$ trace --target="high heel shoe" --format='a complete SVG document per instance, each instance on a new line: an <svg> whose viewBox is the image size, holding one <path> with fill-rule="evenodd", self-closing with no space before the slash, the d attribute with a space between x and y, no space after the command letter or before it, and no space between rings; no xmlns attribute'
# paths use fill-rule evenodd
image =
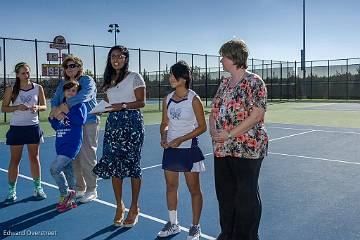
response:
<svg viewBox="0 0 360 240"><path fill-rule="evenodd" d="M138 220L140 209L138 208L136 213L136 217L135 215L133 222L130 223L126 223L125 225L126 219L123 223L123 227L130 228L134 227L138 222ZM129 218L130 210L129 211L127 218L127 219Z"/></svg>
<svg viewBox="0 0 360 240"><path fill-rule="evenodd" d="M113 225L117 227L119 227L123 226L124 217L125 213L125 207L126 206L122 205L122 209L121 218L118 218L117 220L117 215L116 213L115 217L113 221ZM117 211L115 212L117 213Z"/></svg>

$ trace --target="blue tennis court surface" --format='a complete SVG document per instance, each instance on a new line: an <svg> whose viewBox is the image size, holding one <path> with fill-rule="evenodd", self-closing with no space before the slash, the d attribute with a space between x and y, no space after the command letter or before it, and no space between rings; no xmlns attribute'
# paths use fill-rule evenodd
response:
<svg viewBox="0 0 360 240"><path fill-rule="evenodd" d="M267 124L271 140L269 154L263 163L260 176L260 189L262 197L263 209L260 230L260 239L273 240L296 240L319 239L343 240L360 239L360 207L359 202L360 184L360 149L357 145L360 141L360 129L353 129L277 124ZM48 198L42 201L36 201L31 197L33 186L31 179L28 161L25 150L20 168L21 175L17 183L18 200L15 204L8 206L0 204L0 221L1 239L18 239L20 236L6 236L10 233L26 234L26 239L39 238L36 234L48 235L42 239L127 239L131 240L150 239L157 239L156 235L168 218L165 195L165 182L161 167L162 151L159 145L159 125L146 126L145 140L142 156L143 181L140 199L141 216L137 225L131 229L112 227L115 210L113 191L110 180L98 180L98 188L99 200L80 205L76 209L60 214L55 209L59 194L49 171L50 164L55 155L54 137L47 138L41 147L42 179ZM203 239L215 239L219 232L218 211L214 185L212 148L209 135L206 133L200 137L200 145L206 157L207 171L201 175L204 204L201 221ZM180 225L184 227L182 232L171 239L186 239L187 229L191 223L191 206L190 197L183 176L180 185L178 211ZM5 199L7 191L7 167L9 159L9 147L0 143L0 197ZM130 182L127 178L124 183L123 195L125 204L129 206L131 198ZM98 156L102 153L102 136L101 134Z"/></svg>

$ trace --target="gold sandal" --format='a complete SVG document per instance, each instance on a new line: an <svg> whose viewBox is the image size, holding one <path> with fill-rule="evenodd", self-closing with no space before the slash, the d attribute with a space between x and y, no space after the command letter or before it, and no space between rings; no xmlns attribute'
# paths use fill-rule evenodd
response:
<svg viewBox="0 0 360 240"><path fill-rule="evenodd" d="M123 226L124 217L125 213L125 207L123 203L122 206L122 211L121 218L117 218L118 209L116 212L116 213L113 223L114 226L119 227Z"/></svg>
<svg viewBox="0 0 360 240"><path fill-rule="evenodd" d="M129 223L125 224L125 223L129 217L130 213L131 215L130 210L127 216L127 218L123 223L123 227L130 228L135 226L138 222L138 219L140 210L138 207L136 215L134 218L133 222L131 223Z"/></svg>

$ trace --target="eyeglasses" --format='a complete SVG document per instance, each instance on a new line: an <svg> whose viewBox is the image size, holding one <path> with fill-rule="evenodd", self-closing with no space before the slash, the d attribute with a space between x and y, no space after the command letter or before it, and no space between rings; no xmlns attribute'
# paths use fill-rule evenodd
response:
<svg viewBox="0 0 360 240"><path fill-rule="evenodd" d="M72 69L78 67L78 65L76 64L68 64L70 65L66 65L64 68L66 69L71 68Z"/></svg>
<svg viewBox="0 0 360 240"><path fill-rule="evenodd" d="M112 54L111 59L115 59L113 60L118 59L122 60L126 59L126 56L124 55L113 55Z"/></svg>

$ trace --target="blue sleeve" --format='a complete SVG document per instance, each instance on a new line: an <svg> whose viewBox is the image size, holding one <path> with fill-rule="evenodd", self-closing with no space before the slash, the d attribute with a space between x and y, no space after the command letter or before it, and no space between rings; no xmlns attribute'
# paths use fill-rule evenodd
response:
<svg viewBox="0 0 360 240"><path fill-rule="evenodd" d="M55 92L55 93L52 99L51 100L51 108L59 106L62 102L61 96L63 91L63 87L62 80L60 80Z"/></svg>
<svg viewBox="0 0 360 240"><path fill-rule="evenodd" d="M49 122L50 122L51 126L55 131L58 130L59 126L59 120L58 120L55 118L52 119L48 118Z"/></svg>
<svg viewBox="0 0 360 240"><path fill-rule="evenodd" d="M75 105L82 103L87 102L91 100L95 97L96 97L96 91L97 91L95 82L91 77L84 75L86 76L82 76L79 80L79 83L81 87L81 90L75 96L68 99L67 102L70 108Z"/></svg>
<svg viewBox="0 0 360 240"><path fill-rule="evenodd" d="M80 105L76 105L71 108L69 113L68 116L69 120L71 125L74 125L81 126L85 124L87 116L87 110L84 104L78 104Z"/></svg>

